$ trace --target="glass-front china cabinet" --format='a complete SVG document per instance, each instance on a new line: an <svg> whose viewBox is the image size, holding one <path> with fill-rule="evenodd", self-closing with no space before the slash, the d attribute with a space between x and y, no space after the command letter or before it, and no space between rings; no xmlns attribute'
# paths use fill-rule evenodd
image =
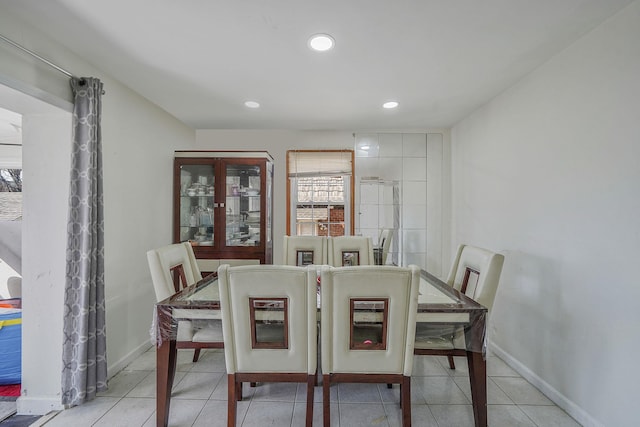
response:
<svg viewBox="0 0 640 427"><path fill-rule="evenodd" d="M266 152L206 151L176 151L174 165L174 242L190 241L202 272L216 271L218 264L272 263L272 248L273 158Z"/></svg>

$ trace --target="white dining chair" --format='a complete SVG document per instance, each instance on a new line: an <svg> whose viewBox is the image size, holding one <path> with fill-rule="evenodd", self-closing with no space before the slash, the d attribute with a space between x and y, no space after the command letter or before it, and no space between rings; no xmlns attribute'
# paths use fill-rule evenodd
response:
<svg viewBox="0 0 640 427"><path fill-rule="evenodd" d="M165 246L147 251L147 258L157 302L161 301L173 295L185 287L193 284L202 279L192 247L188 241ZM201 321L179 320L177 329L176 348L181 349L194 349L193 362L197 362L202 348L223 348L222 326L220 321L212 320Z"/></svg>
<svg viewBox="0 0 640 427"><path fill-rule="evenodd" d="M317 374L317 337L316 270L315 266L301 267L263 264L256 266L244 266L232 267L225 265L219 266L218 273L221 312L225 346L225 361L228 380L228 427L235 427L237 415L237 401L242 399L242 382L302 382L307 384L306 420L305 425L311 427L313 416L314 386Z"/></svg>
<svg viewBox="0 0 640 427"><path fill-rule="evenodd" d="M359 236L339 236L328 238L328 264L335 267L366 265L375 265L375 261L373 249L373 245L371 237Z"/></svg>
<svg viewBox="0 0 640 427"><path fill-rule="evenodd" d="M336 383L373 383L400 384L400 403L402 411L402 426L407 427L411 426L411 403L410 380L412 372L420 270L416 265L408 268L385 266L325 267L321 268L321 361L323 380L323 419L325 427L330 426L330 385Z"/></svg>
<svg viewBox="0 0 640 427"><path fill-rule="evenodd" d="M449 285L473 299L491 311L499 283L504 260L503 255L478 247L463 244L459 246L447 280ZM466 356L466 347L463 328L452 326L443 327L424 323L418 323L416 332L415 355L443 355L447 356L450 368L455 370L454 356Z"/></svg>
<svg viewBox="0 0 640 427"><path fill-rule="evenodd" d="M327 237L323 236L289 236L285 235L283 239L283 265L302 266L311 264L322 265L328 263L328 258Z"/></svg>

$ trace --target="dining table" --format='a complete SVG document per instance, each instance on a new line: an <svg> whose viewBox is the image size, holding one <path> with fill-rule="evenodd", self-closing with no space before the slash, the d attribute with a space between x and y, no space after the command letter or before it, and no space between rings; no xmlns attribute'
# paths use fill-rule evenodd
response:
<svg viewBox="0 0 640 427"><path fill-rule="evenodd" d="M450 286L429 272L420 270L420 284L416 322L464 328L466 352L469 374L475 427L487 427L486 336L487 308ZM216 320L221 320L217 275L214 273L156 304L154 320L154 338L157 346L156 353L157 362L156 423L158 427L168 426L171 392L176 369L177 351L177 326L179 321Z"/></svg>

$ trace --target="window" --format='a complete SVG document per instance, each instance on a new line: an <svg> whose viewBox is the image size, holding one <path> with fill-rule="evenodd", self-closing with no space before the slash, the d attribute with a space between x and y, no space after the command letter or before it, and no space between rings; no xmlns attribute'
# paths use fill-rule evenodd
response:
<svg viewBox="0 0 640 427"><path fill-rule="evenodd" d="M288 207L287 216L287 229L289 235L317 236L336 236L353 234L353 150L289 150L287 154L287 202Z"/></svg>
<svg viewBox="0 0 640 427"><path fill-rule="evenodd" d="M8 220L10 221L22 219L22 169L0 169L0 220Z"/></svg>

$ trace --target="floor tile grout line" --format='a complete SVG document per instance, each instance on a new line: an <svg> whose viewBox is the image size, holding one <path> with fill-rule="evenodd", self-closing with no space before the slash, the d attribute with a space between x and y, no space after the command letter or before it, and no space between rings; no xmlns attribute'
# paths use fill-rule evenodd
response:
<svg viewBox="0 0 640 427"><path fill-rule="evenodd" d="M209 402L209 400L206 400L202 407L198 413L194 418L192 424L191 422L191 427L193 427L201 414L203 413L204 409L207 405L207 402ZM155 410L154 413L153 415L155 415ZM145 423L146 425L146 422ZM144 424L143 425L144 427Z"/></svg>
<svg viewBox="0 0 640 427"><path fill-rule="evenodd" d="M524 410L523 411L520 404L517 404L515 405L527 418L528 419L537 427L546 427L544 426L539 426L539 424L534 421Z"/></svg>
<svg viewBox="0 0 640 427"><path fill-rule="evenodd" d="M111 406L99 417L90 425L95 426L99 421L101 419L112 410L117 406L117 404L125 398L123 395L122 397L118 398L115 403Z"/></svg>

